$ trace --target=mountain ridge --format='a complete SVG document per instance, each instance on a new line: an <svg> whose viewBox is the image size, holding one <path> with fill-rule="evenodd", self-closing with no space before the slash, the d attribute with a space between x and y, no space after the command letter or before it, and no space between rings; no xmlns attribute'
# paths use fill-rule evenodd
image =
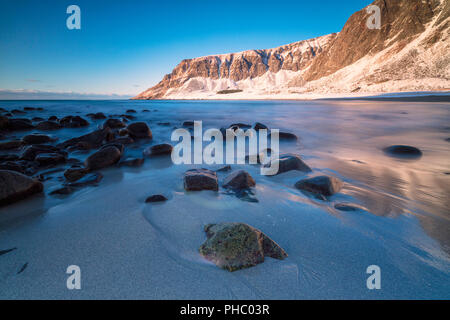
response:
<svg viewBox="0 0 450 320"><path fill-rule="evenodd" d="M365 25L371 14L365 8L353 14L345 24L341 32L296 42L270 49L250 50L234 53L207 56L183 60L155 86L139 94L133 99L169 99L260 98L275 97L288 98L310 93L314 94L368 92L450 90L450 41L449 37L450 21L450 2L437 0L376 0L371 4L380 7L381 17L381 29L370 29ZM227 90L240 92L227 95L216 94Z"/></svg>

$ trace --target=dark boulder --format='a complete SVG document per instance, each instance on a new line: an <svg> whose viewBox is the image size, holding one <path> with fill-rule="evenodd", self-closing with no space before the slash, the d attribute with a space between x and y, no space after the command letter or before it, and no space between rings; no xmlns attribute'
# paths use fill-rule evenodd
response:
<svg viewBox="0 0 450 320"><path fill-rule="evenodd" d="M67 152L64 151L57 147L56 147L49 145L42 145L38 144L40 145L34 145L26 147L22 153L19 159L33 161L39 153L57 153L61 154L66 157L67 157Z"/></svg>
<svg viewBox="0 0 450 320"><path fill-rule="evenodd" d="M0 145L0 150L6 150L19 149L21 146L22 148L22 141L20 140L11 140L13 141L1 142Z"/></svg>
<svg viewBox="0 0 450 320"><path fill-rule="evenodd" d="M35 157L34 161L38 162L40 166L45 166L61 164L66 162L66 157L63 155L59 153L40 153Z"/></svg>
<svg viewBox="0 0 450 320"><path fill-rule="evenodd" d="M254 126L254 129L257 130L263 129L267 129L269 128L265 125L261 123L257 122Z"/></svg>
<svg viewBox="0 0 450 320"><path fill-rule="evenodd" d="M192 169L185 172L184 177L184 186L185 190L190 191L212 190L216 191L219 189L217 176L215 172L207 169Z"/></svg>
<svg viewBox="0 0 450 320"><path fill-rule="evenodd" d="M127 126L129 136L135 139L140 139L145 138L152 139L152 133L150 129L146 123L144 122L137 122L131 124Z"/></svg>
<svg viewBox="0 0 450 320"><path fill-rule="evenodd" d="M405 158L420 158L422 155L422 153L418 148L410 146L404 145L394 145L383 149L384 152L389 155L394 157Z"/></svg>
<svg viewBox="0 0 450 320"><path fill-rule="evenodd" d="M8 118L4 116L0 116L0 130L1 130L4 129L2 130L8 129L9 120Z"/></svg>
<svg viewBox="0 0 450 320"><path fill-rule="evenodd" d="M316 177L299 180L294 186L298 189L309 192L314 194L326 196L330 196L340 191L343 185L342 181L337 178L329 176L316 176Z"/></svg>
<svg viewBox="0 0 450 320"><path fill-rule="evenodd" d="M65 186L58 188L54 190L49 193L51 195L68 195L74 192L76 190L72 187L68 186Z"/></svg>
<svg viewBox="0 0 450 320"><path fill-rule="evenodd" d="M126 124L122 121L118 119L107 119L103 125L103 128L109 128L113 129L122 128L126 127Z"/></svg>
<svg viewBox="0 0 450 320"><path fill-rule="evenodd" d="M53 141L53 140L50 136L41 134L31 134L23 137L22 140L25 144L30 144L28 145L35 144L42 144L47 143Z"/></svg>
<svg viewBox="0 0 450 320"><path fill-rule="evenodd" d="M63 118L59 121L60 125L66 128L76 128L89 126L89 122L81 117L79 116L67 116Z"/></svg>
<svg viewBox="0 0 450 320"><path fill-rule="evenodd" d="M119 164L120 166L133 167L138 167L142 166L145 160L141 158L130 158L132 159L127 159L120 162Z"/></svg>
<svg viewBox="0 0 450 320"><path fill-rule="evenodd" d="M108 147L113 146L117 148L120 152L122 154L124 153L125 149L124 145L120 143L109 142L111 143L106 144L100 148L100 150L104 149Z"/></svg>
<svg viewBox="0 0 450 320"><path fill-rule="evenodd" d="M220 223L206 225L204 229L206 233L207 239L200 247L199 252L206 259L214 263L219 267L232 272L237 270L251 267L263 262L265 257L269 257L282 260L288 256L286 252L275 242L259 230L243 223Z"/></svg>
<svg viewBox="0 0 450 320"><path fill-rule="evenodd" d="M74 167L67 169L64 173L64 177L70 182L74 182L79 180L85 176L88 172L89 171L85 168L79 167Z"/></svg>
<svg viewBox="0 0 450 320"><path fill-rule="evenodd" d="M89 117L94 120L99 120L108 118L103 114L105 113L99 112L97 113L91 113L87 115Z"/></svg>
<svg viewBox="0 0 450 320"><path fill-rule="evenodd" d="M168 200L165 196L161 195L151 195L153 196L149 196L145 201L146 203L163 202Z"/></svg>
<svg viewBox="0 0 450 320"><path fill-rule="evenodd" d="M73 182L66 184L70 187L74 187L77 188L89 186L93 185L94 186L98 184L103 179L103 175L100 173L93 173L95 174L91 174L87 175L80 179L75 182Z"/></svg>
<svg viewBox="0 0 450 320"><path fill-rule="evenodd" d="M363 211L367 211L367 209L359 205L351 203L336 203L334 207L338 210L346 212Z"/></svg>
<svg viewBox="0 0 450 320"><path fill-rule="evenodd" d="M234 123L229 126L229 129L234 129L232 130L241 129L248 129L252 127L251 125L242 123Z"/></svg>
<svg viewBox="0 0 450 320"><path fill-rule="evenodd" d="M121 115L121 117L124 118L124 121L129 120L135 120L136 118L135 116L127 114Z"/></svg>
<svg viewBox="0 0 450 320"><path fill-rule="evenodd" d="M108 146L96 152L87 158L85 162L85 166L90 170L97 170L111 166L115 164L120 160L121 154L120 150L114 146Z"/></svg>
<svg viewBox="0 0 450 320"><path fill-rule="evenodd" d="M153 156L170 155L173 149L172 145L168 144L159 144L150 147L144 150L143 154L146 156Z"/></svg>
<svg viewBox="0 0 450 320"><path fill-rule="evenodd" d="M7 161L14 161L19 159L19 156L15 154L4 154L0 155L0 162Z"/></svg>
<svg viewBox="0 0 450 320"><path fill-rule="evenodd" d="M129 137L122 137L111 141L110 143L113 144L120 144L124 145L133 144L135 142L134 139L133 139Z"/></svg>
<svg viewBox="0 0 450 320"><path fill-rule="evenodd" d="M5 161L0 163L0 170L8 170L17 172L28 175L32 175L36 173L38 170L39 165L37 162L24 160L12 160L10 161Z"/></svg>
<svg viewBox="0 0 450 320"><path fill-rule="evenodd" d="M256 184L254 180L249 173L243 170L238 170L228 175L225 179L223 185L224 188L237 189L246 189L252 187L254 187Z"/></svg>
<svg viewBox="0 0 450 320"><path fill-rule="evenodd" d="M220 168L215 171L217 172L226 172L231 170L232 169L230 165L226 165L226 166Z"/></svg>
<svg viewBox="0 0 450 320"><path fill-rule="evenodd" d="M28 197L32 195L43 191L43 186L41 182L32 179L22 174L17 172L4 170L0 170L0 205L7 205L19 201Z"/></svg>
<svg viewBox="0 0 450 320"><path fill-rule="evenodd" d="M94 148L100 147L106 141L110 139L112 132L108 126L107 128L101 129L79 137L70 139L58 145L59 147L66 148L71 146L75 146L80 143L82 143L84 147L89 149Z"/></svg>
<svg viewBox="0 0 450 320"><path fill-rule="evenodd" d="M39 122L36 126L36 129L44 131L57 130L62 128L62 127L59 123L52 121L41 121L43 122Z"/></svg>
<svg viewBox="0 0 450 320"><path fill-rule="evenodd" d="M291 154L284 154L279 156L279 159L273 160L278 162L278 172L275 174L279 174L293 170L301 171L306 172L310 172L312 171L310 167L304 163L300 156L299 155ZM269 163L265 165L265 167L269 167L273 164L270 161Z"/></svg>
<svg viewBox="0 0 450 320"><path fill-rule="evenodd" d="M298 138L295 134L286 132L281 132L280 130L279 135L279 139L281 140L290 141L294 141L298 139ZM271 138L272 134L271 133L267 136L270 138Z"/></svg>
<svg viewBox="0 0 450 320"><path fill-rule="evenodd" d="M34 129L34 126L30 120L26 119L9 119L8 123L7 124L7 129L11 131L21 131Z"/></svg>
<svg viewBox="0 0 450 320"><path fill-rule="evenodd" d="M190 120L186 121L184 121L182 125L184 127L193 127L194 125L194 121Z"/></svg>

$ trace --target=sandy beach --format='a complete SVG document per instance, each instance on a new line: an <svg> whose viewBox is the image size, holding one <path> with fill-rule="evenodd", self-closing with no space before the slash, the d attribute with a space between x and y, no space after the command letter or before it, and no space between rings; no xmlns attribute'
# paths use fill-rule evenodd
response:
<svg viewBox="0 0 450 320"><path fill-rule="evenodd" d="M78 115L90 122L88 126L42 132L36 129L6 133L0 142L18 139L33 132L47 134L55 138L54 145L100 128L107 119L93 120L86 115L99 112L115 119L125 119L121 115L131 115L126 124L144 120L152 130L153 140L141 140L125 145L120 159L141 158L144 148L162 143L169 143L172 130L188 120L202 120L205 128L220 128L235 123L260 123L297 135L298 141L280 141L281 152L299 154L313 172L290 171L276 176L261 176L258 165L232 165L232 171L245 169L255 179L254 196L258 202L244 201L220 188L216 191L187 192L183 185L183 175L188 169L205 167L214 171L224 165L174 165L168 157L146 157L141 167L112 166L98 171L105 177L96 185L79 188L68 195L49 195L64 184L64 171L72 165L68 163L55 166L56 171L45 175L43 192L0 209L0 250L15 249L0 256L0 299L81 299L90 298L123 299L364 299L449 298L450 271L450 225L448 213L449 165L449 128L450 112L446 97L439 102L340 100L294 101L2 101L0 106L8 111L25 107L44 108L19 115L24 118ZM207 223L242 222L259 229L281 246L289 256L283 260L268 258L257 266L232 272L219 268L199 255L199 248L206 238L203 228ZM333 175L343 182L342 190L326 199L317 199L298 190L293 185L300 179L319 175ZM410 145L420 149L423 154L419 159L398 159L385 154L382 148L398 144ZM382 290L366 290L366 267L373 264L380 265L383 275ZM81 268L82 290L68 290L66 269L71 264ZM69 150L68 157L83 161L98 149L86 151ZM169 200L159 203L144 203L147 196L162 194ZM335 205L344 203L359 206L356 211L341 211ZM230 172L217 172L220 187ZM2 155L21 151L1 151ZM40 170L31 176L35 177L44 172ZM131 108L137 113L127 113Z"/></svg>

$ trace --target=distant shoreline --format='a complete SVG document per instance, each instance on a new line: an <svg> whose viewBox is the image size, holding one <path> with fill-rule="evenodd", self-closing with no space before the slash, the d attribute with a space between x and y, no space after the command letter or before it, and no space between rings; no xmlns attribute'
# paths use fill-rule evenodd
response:
<svg viewBox="0 0 450 320"><path fill-rule="evenodd" d="M427 91L423 92L402 92L382 93L334 94L292 94L290 98L289 95L278 95L255 97L249 96L244 93L239 93L231 95L223 95L207 98L153 99L72 99L0 99L0 102L13 101L100 101L184 101L316 101L320 100L327 101L353 101L357 100L370 101L378 101L419 102L450 102L450 91Z"/></svg>

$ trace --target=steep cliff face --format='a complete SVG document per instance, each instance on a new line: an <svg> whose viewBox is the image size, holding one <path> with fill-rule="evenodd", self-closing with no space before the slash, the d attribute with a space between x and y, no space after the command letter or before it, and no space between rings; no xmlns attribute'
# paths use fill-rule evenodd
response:
<svg viewBox="0 0 450 320"><path fill-rule="evenodd" d="M215 98L220 90L239 89L241 93L228 95L238 97L261 97L307 93L353 92L357 91L376 92L428 90L450 90L450 41L449 37L450 23L450 0L375 0L373 4L380 8L381 16L381 29L369 29L366 24L372 13L368 13L365 8L351 16L340 33L294 43L272 49L246 51L184 60L157 85L138 95L135 99Z"/></svg>
<svg viewBox="0 0 450 320"><path fill-rule="evenodd" d="M325 50L330 42L336 37L336 33L317 38L294 43L272 49L260 50L252 50L236 53L217 55L184 60L173 69L172 73L166 75L160 83L137 96L136 99L156 99L163 98L170 89L178 88L182 86L191 79L198 78L208 78L213 80L224 79L236 82L247 79L253 79L263 76L266 72L276 73L282 70L286 70L296 72L306 68L316 56Z"/></svg>

